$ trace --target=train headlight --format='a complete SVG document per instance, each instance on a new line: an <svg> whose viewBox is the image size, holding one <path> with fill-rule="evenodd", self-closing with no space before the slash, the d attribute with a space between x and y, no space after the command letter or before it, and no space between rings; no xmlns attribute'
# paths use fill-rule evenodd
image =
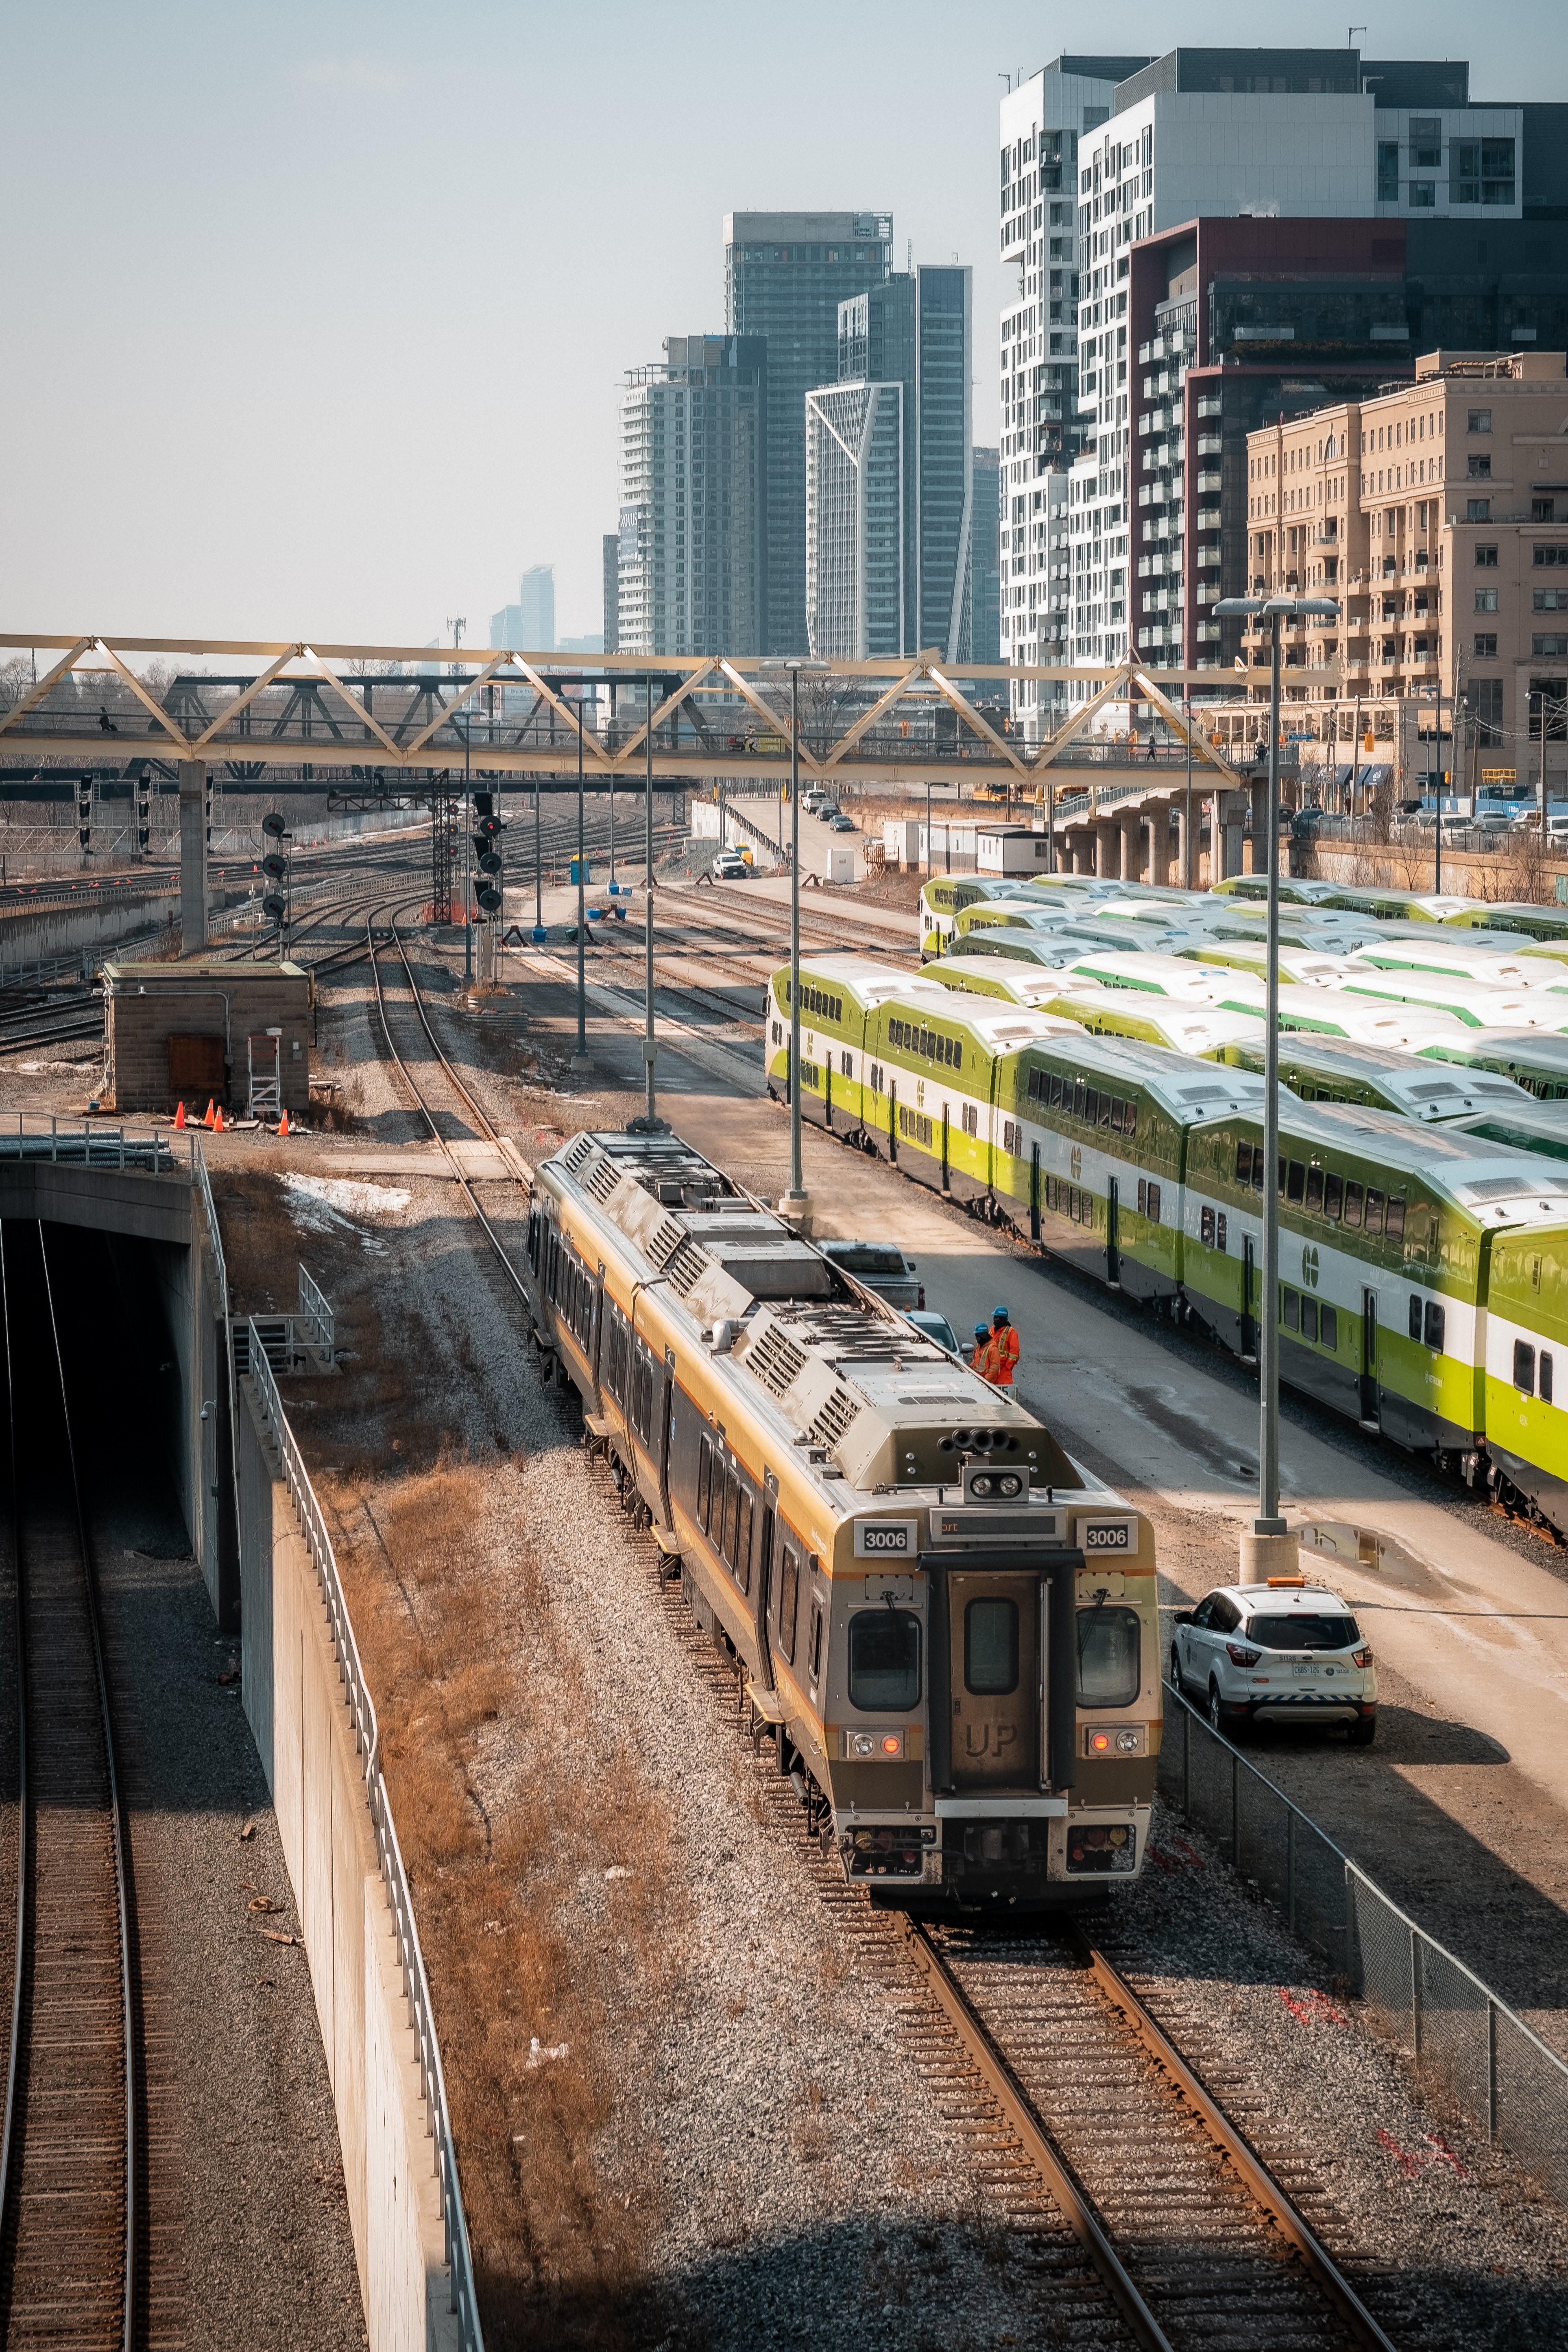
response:
<svg viewBox="0 0 1568 2352"><path fill-rule="evenodd" d="M995 1481L988 1475L982 1474L972 1477L969 1483L969 1491L972 1496L989 1497L995 1489Z"/></svg>
<svg viewBox="0 0 1568 2352"><path fill-rule="evenodd" d="M1142 1745L1142 1733L1135 1728L1126 1728L1117 1733L1115 1743L1117 1750L1121 1753L1130 1754L1138 1752Z"/></svg>
<svg viewBox="0 0 1568 2352"><path fill-rule="evenodd" d="M1023 1479L1017 1473L1008 1473L1001 1475L994 1481L996 1493L1001 1496L1010 1498L1017 1497L1023 1490Z"/></svg>
<svg viewBox="0 0 1568 2352"><path fill-rule="evenodd" d="M884 1755L896 1757L901 1752L902 1745L901 1736L896 1734L889 1734L882 1738L881 1747Z"/></svg>
<svg viewBox="0 0 1568 2352"><path fill-rule="evenodd" d="M868 1732L858 1732L850 1736L849 1746L851 1754L858 1757L869 1757L875 1754L875 1736Z"/></svg>
<svg viewBox="0 0 1568 2352"><path fill-rule="evenodd" d="M1088 1744L1089 1752L1092 1755L1108 1755L1111 1749L1111 1735L1105 1731L1095 1731L1089 1734Z"/></svg>

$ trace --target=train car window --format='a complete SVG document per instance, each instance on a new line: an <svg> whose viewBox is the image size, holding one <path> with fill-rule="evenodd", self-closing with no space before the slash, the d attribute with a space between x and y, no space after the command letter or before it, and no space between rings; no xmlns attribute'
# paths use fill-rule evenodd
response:
<svg viewBox="0 0 1568 2352"><path fill-rule="evenodd" d="M1224 1254L1227 1252L1227 1220L1226 1213L1220 1212L1215 1216L1215 1248L1217 1253Z"/></svg>
<svg viewBox="0 0 1568 2352"><path fill-rule="evenodd" d="M1078 1704L1083 1707L1121 1707L1133 1704L1141 1690L1141 1627L1134 1609L1101 1604L1078 1611Z"/></svg>
<svg viewBox="0 0 1568 2352"><path fill-rule="evenodd" d="M1319 1167L1314 1166L1308 1169L1305 1193L1305 1207L1310 1213L1321 1213L1323 1203L1323 1171Z"/></svg>
<svg viewBox="0 0 1568 2352"><path fill-rule="evenodd" d="M1251 1180L1253 1148L1249 1141L1238 1140L1237 1148L1236 1180L1238 1186L1246 1187L1250 1185Z"/></svg>
<svg viewBox="0 0 1568 2352"><path fill-rule="evenodd" d="M1105 1129L1110 1126L1113 1097L1105 1093L1101 1093L1100 1102L1099 1125Z"/></svg>
<svg viewBox="0 0 1568 2352"><path fill-rule="evenodd" d="M1381 1234L1384 1227L1384 1196L1381 1191L1368 1187L1365 1197L1364 1216L1364 1230L1369 1234Z"/></svg>
<svg viewBox="0 0 1568 2352"><path fill-rule="evenodd" d="M1200 1214L1200 1239L1203 1246L1213 1247L1215 1234L1215 1213L1212 1207L1203 1206Z"/></svg>
<svg viewBox="0 0 1568 2352"><path fill-rule="evenodd" d="M1150 1183L1148 1189L1148 1203L1147 1213L1150 1223L1158 1225L1161 1222L1162 1187L1157 1183Z"/></svg>
<svg viewBox="0 0 1568 2352"><path fill-rule="evenodd" d="M1316 1344L1319 1335L1319 1308L1317 1299L1303 1292L1300 1301L1300 1329L1302 1338Z"/></svg>
<svg viewBox="0 0 1568 2352"><path fill-rule="evenodd" d="M1099 1123L1100 1097L1098 1089L1087 1087L1081 1114L1087 1124L1093 1126Z"/></svg>
<svg viewBox="0 0 1568 2352"><path fill-rule="evenodd" d="M1282 1286L1282 1318L1285 1328L1293 1331L1300 1330L1300 1294L1289 1286Z"/></svg>
<svg viewBox="0 0 1568 2352"><path fill-rule="evenodd" d="M742 1593L749 1593L751 1577L753 1517L753 1499L750 1490L742 1485L739 1491L737 1539L734 1557L731 1563L735 1579Z"/></svg>
<svg viewBox="0 0 1568 2352"><path fill-rule="evenodd" d="M1418 1342L1422 1338L1423 1318L1423 1304L1419 1295L1412 1294L1409 1300L1408 1318L1409 1338Z"/></svg>
<svg viewBox="0 0 1568 2352"><path fill-rule="evenodd" d="M1134 1099L1124 1104L1123 1119L1123 1132L1129 1138L1134 1137L1137 1132L1138 1106Z"/></svg>
<svg viewBox="0 0 1568 2352"><path fill-rule="evenodd" d="M1252 1190L1260 1195L1264 1185L1265 1160L1261 1146L1254 1146L1252 1178Z"/></svg>
<svg viewBox="0 0 1568 2352"><path fill-rule="evenodd" d="M1324 1213L1330 1221L1339 1221L1342 1214L1343 1185L1342 1179L1337 1174L1330 1172L1326 1177L1324 1193Z"/></svg>
<svg viewBox="0 0 1568 2352"><path fill-rule="evenodd" d="M868 1712L912 1710L919 1703L921 1685L921 1623L916 1612L884 1606L855 1612L848 1622L848 1696L851 1707Z"/></svg>
<svg viewBox="0 0 1568 2352"><path fill-rule="evenodd" d="M1077 1077L1074 1082L1072 1114L1075 1118L1081 1118L1085 1116L1086 1088L1086 1081L1081 1077Z"/></svg>
<svg viewBox="0 0 1568 2352"><path fill-rule="evenodd" d="M548 1257L547 1294L553 1304L557 1297L561 1255L559 1235L552 1231L550 1237Z"/></svg>
<svg viewBox="0 0 1568 2352"><path fill-rule="evenodd" d="M1303 1202L1305 1184L1305 1164L1292 1160L1289 1164L1286 1194L1288 1204L1298 1205Z"/></svg>
<svg viewBox="0 0 1568 2352"><path fill-rule="evenodd" d="M1542 1402L1552 1402L1553 1391L1553 1360L1550 1351L1542 1350L1539 1361L1539 1394Z"/></svg>
<svg viewBox="0 0 1568 2352"><path fill-rule="evenodd" d="M1326 1304L1321 1307L1320 1323L1320 1341L1324 1348L1337 1350L1337 1309Z"/></svg>
<svg viewBox="0 0 1568 2352"><path fill-rule="evenodd" d="M1428 1348L1441 1351L1445 1343L1446 1321L1446 1309L1441 1302L1428 1300L1425 1309L1425 1343ZM1542 1364L1548 1363L1549 1359L1543 1356Z"/></svg>
<svg viewBox="0 0 1568 2352"><path fill-rule="evenodd" d="M1535 1393L1535 1350L1530 1343L1516 1339L1513 1349L1513 1385L1526 1394Z"/></svg>
<svg viewBox="0 0 1568 2352"><path fill-rule="evenodd" d="M1384 1230L1387 1238L1396 1241L1403 1241L1405 1224L1405 1202L1403 1195L1389 1198L1386 1206Z"/></svg>
<svg viewBox="0 0 1568 2352"><path fill-rule="evenodd" d="M1363 1223L1363 1186L1356 1180L1346 1180L1344 1191L1343 1223L1349 1228L1359 1228Z"/></svg>
<svg viewBox="0 0 1568 2352"><path fill-rule="evenodd" d="M782 1550L782 1567L777 1613L777 1638L780 1654L786 1663L793 1663L795 1654L800 1565L799 1554L793 1545L785 1542Z"/></svg>
<svg viewBox="0 0 1568 2352"><path fill-rule="evenodd" d="M733 1473L726 1472L724 1486L722 1536L720 1549L726 1564L733 1570L738 1556L737 1549L740 1492L739 1483Z"/></svg>
<svg viewBox="0 0 1568 2352"><path fill-rule="evenodd" d="M964 1675L966 1690L974 1695L1004 1696L1016 1689L1019 1674L1019 1614L1016 1601L1008 1598L992 1597L970 1601L964 1612Z"/></svg>
<svg viewBox="0 0 1568 2352"><path fill-rule="evenodd" d="M819 1681L821 1667L822 1639L824 1618L821 1604L813 1599L808 1653L809 1675L813 1683Z"/></svg>
<svg viewBox="0 0 1568 2352"><path fill-rule="evenodd" d="M1050 1078L1050 1108L1062 1108L1066 1089L1066 1081L1058 1075L1053 1074Z"/></svg>
<svg viewBox="0 0 1568 2352"><path fill-rule="evenodd" d="M851 1077L853 1074L853 1057L851 1053L846 1049L841 1055L841 1061L842 1074L847 1077Z"/></svg>
<svg viewBox="0 0 1568 2352"><path fill-rule="evenodd" d="M704 1435L700 1438L697 1496L697 1517L700 1525L706 1533L709 1523L712 1456L709 1439Z"/></svg>
<svg viewBox="0 0 1568 2352"><path fill-rule="evenodd" d="M1123 1117L1124 1106L1121 1098L1113 1098L1110 1103L1110 1129L1113 1133L1121 1134L1123 1128Z"/></svg>

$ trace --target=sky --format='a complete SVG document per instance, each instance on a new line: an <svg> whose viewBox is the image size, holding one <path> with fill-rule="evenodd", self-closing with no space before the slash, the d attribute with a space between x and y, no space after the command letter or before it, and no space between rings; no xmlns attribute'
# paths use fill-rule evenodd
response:
<svg viewBox="0 0 1568 2352"><path fill-rule="evenodd" d="M5 293L0 342L0 630L425 645L461 615L478 643L528 563L553 563L559 635L601 627L600 544L619 507L616 399L625 369L658 359L665 336L723 328L722 215L731 209L889 208L897 256L974 265L976 440L996 440L998 106L1008 76L1103 40L1102 17L1010 5L534 5L532 1L223 5L79 2L16 10L7 21L0 190ZM1470 57L1475 97L1568 96L1563 17L1543 0L1503 0L1484 16L1450 0L1382 8L1369 0L1364 54ZM1199 3L1119 10L1114 42L1122 54L1237 40L1235 7ZM1344 11L1292 10L1293 43L1342 45Z"/></svg>

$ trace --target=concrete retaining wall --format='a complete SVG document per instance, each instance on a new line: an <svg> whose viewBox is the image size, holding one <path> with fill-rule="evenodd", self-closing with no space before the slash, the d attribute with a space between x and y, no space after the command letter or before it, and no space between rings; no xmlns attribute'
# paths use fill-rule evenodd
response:
<svg viewBox="0 0 1568 2352"><path fill-rule="evenodd" d="M358 1753L326 1609L307 1543L249 1380L240 1381L238 1447L242 1613L242 1696L277 1809L282 1845L299 1911L335 2107L349 2210L371 2352L455 2352L459 2339L444 2256L443 2223L428 2117L390 1912L377 1861L362 1756Z"/></svg>

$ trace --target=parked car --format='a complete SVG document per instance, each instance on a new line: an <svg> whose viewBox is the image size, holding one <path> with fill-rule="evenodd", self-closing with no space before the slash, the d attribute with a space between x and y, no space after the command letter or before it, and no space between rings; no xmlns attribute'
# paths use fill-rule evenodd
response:
<svg viewBox="0 0 1568 2352"><path fill-rule="evenodd" d="M1343 1725L1351 1744L1370 1745L1375 1737L1377 1688L1372 1651L1349 1605L1335 1591L1302 1579L1213 1590L1194 1610L1175 1612L1169 1664L1173 1685L1205 1712L1212 1727L1223 1733L1257 1721Z"/></svg>
<svg viewBox="0 0 1568 2352"><path fill-rule="evenodd" d="M858 830L852 820L839 810L826 820L831 829L837 833L853 833Z"/></svg>
<svg viewBox="0 0 1568 2352"><path fill-rule="evenodd" d="M946 1351L963 1360L959 1341L947 1318L932 1310L917 1308L907 1311L906 1318L925 1337L932 1339Z"/></svg>
<svg viewBox="0 0 1568 2352"><path fill-rule="evenodd" d="M748 878L753 871L752 865L738 854L724 852L715 857L708 870L714 880L733 880Z"/></svg>
<svg viewBox="0 0 1568 2352"><path fill-rule="evenodd" d="M861 1240L828 1240L817 1244L823 1255L893 1306L906 1310L925 1307L924 1286L918 1281L916 1265L894 1245Z"/></svg>

